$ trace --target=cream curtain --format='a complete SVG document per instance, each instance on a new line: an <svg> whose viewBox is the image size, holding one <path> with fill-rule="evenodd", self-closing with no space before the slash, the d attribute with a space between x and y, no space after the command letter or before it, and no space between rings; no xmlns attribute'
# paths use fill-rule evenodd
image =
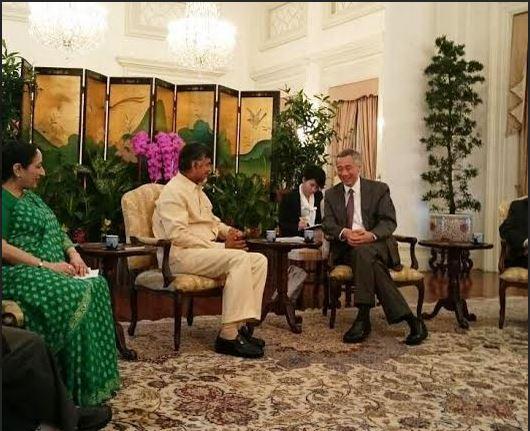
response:
<svg viewBox="0 0 530 431"><path fill-rule="evenodd" d="M528 41L528 13L522 13L514 16L513 21L511 49L510 68L508 103L508 116L507 121L506 136L520 133L522 129L525 111L525 103L527 59Z"/></svg>
<svg viewBox="0 0 530 431"><path fill-rule="evenodd" d="M519 138L519 172L518 179L519 177L518 186L518 196L524 196L528 195L528 145L527 147L528 139L528 90L526 90L525 95L524 112L524 116L521 130Z"/></svg>
<svg viewBox="0 0 530 431"><path fill-rule="evenodd" d="M370 179L375 179L376 173L377 131L377 115L378 95L369 95L353 100L338 100L337 116L335 117L333 127L337 134L336 138L332 141L330 154L332 163L334 163L336 156L344 149L351 148L361 153L363 160L363 177Z"/></svg>

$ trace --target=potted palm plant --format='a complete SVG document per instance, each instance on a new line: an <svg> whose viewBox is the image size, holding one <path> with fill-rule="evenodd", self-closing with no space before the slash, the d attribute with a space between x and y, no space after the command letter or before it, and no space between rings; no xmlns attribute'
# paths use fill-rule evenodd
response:
<svg viewBox="0 0 530 431"><path fill-rule="evenodd" d="M475 130L476 122L472 118L473 109L482 102L478 94L474 89L474 85L484 81L484 77L480 75L483 65L476 61L465 61L464 45L458 45L443 36L436 39L437 52L424 72L428 79L428 88L426 98L429 113L424 119L429 135L421 140L428 152L428 170L421 174L421 178L431 186L421 198L430 204L430 230L432 239L465 242L472 240L472 215L464 211L480 211L481 203L473 197L469 188L470 180L478 175L478 169L465 161L474 149L481 146L482 142Z"/></svg>

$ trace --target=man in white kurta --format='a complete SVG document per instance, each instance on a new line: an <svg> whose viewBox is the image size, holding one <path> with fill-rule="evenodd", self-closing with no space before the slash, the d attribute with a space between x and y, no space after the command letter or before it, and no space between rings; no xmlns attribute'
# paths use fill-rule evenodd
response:
<svg viewBox="0 0 530 431"><path fill-rule="evenodd" d="M156 238L171 239L170 266L172 272L194 274L214 278L226 276L223 292L222 307L222 327L216 342L216 351L237 356L258 357L263 355L263 341L253 337L244 322L260 320L262 299L267 275L267 259L261 254L247 252L243 234L238 230L224 224L212 213L212 204L202 189L202 185L207 178L211 168L211 158L207 148L199 144L188 144L181 151L179 164L180 172L164 187L156 203L153 218L153 232Z"/></svg>

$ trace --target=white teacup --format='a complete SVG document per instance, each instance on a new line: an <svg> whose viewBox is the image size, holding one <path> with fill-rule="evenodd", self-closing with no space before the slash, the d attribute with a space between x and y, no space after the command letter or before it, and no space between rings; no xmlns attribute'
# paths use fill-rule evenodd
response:
<svg viewBox="0 0 530 431"><path fill-rule="evenodd" d="M119 236L117 235L106 235L105 240L106 248L114 250L118 248L119 240Z"/></svg>
<svg viewBox="0 0 530 431"><path fill-rule="evenodd" d="M266 240L269 242L275 242L276 238L276 230L266 230Z"/></svg>
<svg viewBox="0 0 530 431"><path fill-rule="evenodd" d="M312 230L307 229L305 230L304 231L304 241L308 243L313 242L314 238L314 231Z"/></svg>

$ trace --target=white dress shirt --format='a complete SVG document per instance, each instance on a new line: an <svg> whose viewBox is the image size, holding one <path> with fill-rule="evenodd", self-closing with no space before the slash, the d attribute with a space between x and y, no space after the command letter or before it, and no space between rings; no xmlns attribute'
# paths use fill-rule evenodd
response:
<svg viewBox="0 0 530 431"><path fill-rule="evenodd" d="M360 179L359 177L352 187L344 185L345 203L346 207L348 202L349 196L349 190L353 189L354 210L353 221L351 228L352 230L359 229L364 229L362 218L361 205L361 198Z"/></svg>
<svg viewBox="0 0 530 431"><path fill-rule="evenodd" d="M301 217L304 217L308 222L309 226L313 226L315 224L317 208L314 205L314 194L310 195L308 200L302 190L302 184L300 184L299 189L301 209Z"/></svg>
<svg viewBox="0 0 530 431"><path fill-rule="evenodd" d="M345 206L347 207L349 196L349 190L353 189L354 210L353 221L351 228L351 230L361 229L365 229L362 218L361 203L361 197L360 176L351 188L344 184L344 188ZM344 229L340 232L339 238L343 241L345 240L342 236ZM377 240L377 236L372 233L374 240Z"/></svg>

